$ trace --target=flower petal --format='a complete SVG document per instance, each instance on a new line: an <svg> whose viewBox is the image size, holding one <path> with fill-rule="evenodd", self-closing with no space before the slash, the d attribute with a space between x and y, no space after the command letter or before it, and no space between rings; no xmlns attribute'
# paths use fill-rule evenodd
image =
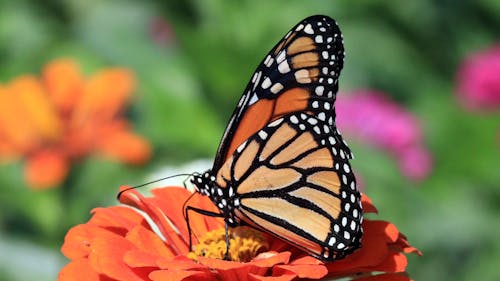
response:
<svg viewBox="0 0 500 281"><path fill-rule="evenodd" d="M274 265L279 264L288 263L290 256L290 252L277 253L275 252L267 252L260 254L250 262L248 263L235 262L209 258L199 257L198 261L203 264L217 271L222 280L249 280L248 277L250 273L257 275L263 275L267 272L268 268L272 268Z"/></svg>
<svg viewBox="0 0 500 281"><path fill-rule="evenodd" d="M361 198L363 210L364 213L378 213L378 211L374 205L373 205L372 201L368 196L363 193Z"/></svg>
<svg viewBox="0 0 500 281"><path fill-rule="evenodd" d="M157 257L168 258L173 258L175 255L159 237L153 232L141 226L136 226L127 234L126 239L133 243L138 249Z"/></svg>
<svg viewBox="0 0 500 281"><path fill-rule="evenodd" d="M252 260L252 264L263 267L271 267L277 264L286 264L290 261L291 253L287 251L288 252L279 252L281 253L273 252L268 252L262 253L258 255Z"/></svg>
<svg viewBox="0 0 500 281"><path fill-rule="evenodd" d="M94 208L91 212L93 215L88 224L99 226L108 230L124 236L128 231L132 230L135 226L140 225L145 226L149 226L142 215L131 209L123 206L111 206L113 207L101 208Z"/></svg>
<svg viewBox="0 0 500 281"><path fill-rule="evenodd" d="M383 261L389 252L388 245L388 240L390 240L385 232L387 223L379 221L364 220L363 224L364 234L361 248L352 254L341 260L331 263L326 264L330 272L334 272L340 276L351 273L366 272L366 267L374 267Z"/></svg>
<svg viewBox="0 0 500 281"><path fill-rule="evenodd" d="M111 120L123 107L130 96L135 85L135 79L133 73L126 69L120 68L108 69L99 72L90 78L85 85L83 95L74 109L73 118L73 122L79 124L93 120L92 122L99 122Z"/></svg>
<svg viewBox="0 0 500 281"><path fill-rule="evenodd" d="M289 272L282 275L276 276L264 276L258 275L251 273L248 274L248 280L251 281L290 281L296 279L297 275L294 273Z"/></svg>
<svg viewBox="0 0 500 281"><path fill-rule="evenodd" d="M82 259L78 259L74 260L63 268L59 273L57 281L112 281L114 280L103 275L99 274L92 269L89 263L88 259Z"/></svg>
<svg viewBox="0 0 500 281"><path fill-rule="evenodd" d="M96 146L97 150L104 155L126 163L139 165L145 163L150 158L151 150L149 143L143 138L129 131L128 126L125 122L115 122L110 126L106 126L105 132L102 132L102 137L98 139Z"/></svg>
<svg viewBox="0 0 500 281"><path fill-rule="evenodd" d="M196 262L190 259L185 256L177 256L172 259L168 260L160 260L159 259L158 264L161 269L170 269L185 270L206 271L210 271L210 268L202 264Z"/></svg>
<svg viewBox="0 0 500 281"><path fill-rule="evenodd" d="M37 137L32 124L26 118L18 118L23 115L19 113L25 111L24 106L17 95L13 95L11 91L5 87L0 86L0 125L1 135L14 150L12 154L21 154L26 153L36 145Z"/></svg>
<svg viewBox="0 0 500 281"><path fill-rule="evenodd" d="M102 208L97 208L92 211L93 216L88 223L75 226L69 230L65 237L65 241L61 249L62 253L69 259L75 259L89 256L91 249L91 243L94 238L99 237L111 237L108 235L113 235L124 236L129 230L138 225L143 225L145 221L144 218L129 208L117 206L116 207Z"/></svg>
<svg viewBox="0 0 500 281"><path fill-rule="evenodd" d="M159 204L164 211L169 214L169 217L172 221L179 229L184 237L188 237L188 233L186 221L183 211L185 206L195 206L202 209L213 212L218 213L218 209L212 203L209 198L196 193L194 194L181 187L172 187L152 190ZM219 229L223 227L223 223L221 219L202 215L191 212L189 215L189 225L193 234L199 234L207 232L214 229Z"/></svg>
<svg viewBox="0 0 500 281"><path fill-rule="evenodd" d="M120 280L141 281L147 280L147 276L152 270L145 268L133 269L124 263L123 259L125 254L129 251L134 249L134 245L129 241L122 237L115 235L116 236L100 237L94 238L91 244L91 248L92 250L89 256L90 265L95 270L112 278Z"/></svg>
<svg viewBox="0 0 500 281"><path fill-rule="evenodd" d="M25 169L25 176L29 185L36 189L43 189L55 186L59 184L65 179L69 169L68 159L59 151L51 150L40 150L31 156L27 161Z"/></svg>
<svg viewBox="0 0 500 281"><path fill-rule="evenodd" d="M84 83L83 78L79 70L79 67L75 61L70 59L59 59L51 62L46 65L43 70L43 75L45 87L47 88L47 93L54 105L63 113L69 112L75 105L82 95Z"/></svg>
<svg viewBox="0 0 500 281"><path fill-rule="evenodd" d="M197 281L197 280L204 281L204 280L211 281L211 280L216 281L218 280L213 273L208 272L194 271L188 271L178 270L174 269L164 270L160 270L154 271L149 274L149 278L153 281L162 281L166 280L173 281L180 281L184 280Z"/></svg>
<svg viewBox="0 0 500 281"><path fill-rule="evenodd" d="M148 215L158 228L159 231L165 239L167 244L173 249L174 253L179 254L187 253L189 249L186 241L186 237L181 235L180 231L178 229L172 222L170 213L166 212L158 202L157 198L146 198L134 189L128 189L130 188L125 186L120 188L122 192L119 199L121 203L134 207L144 212ZM178 189L180 197L182 196L181 189ZM172 202L181 201L179 197ZM182 212L182 208L176 211L178 212ZM177 190L171 190L174 192Z"/></svg>
<svg viewBox="0 0 500 281"><path fill-rule="evenodd" d="M45 90L39 81L34 76L21 76L12 81L9 85L10 90L12 95L17 97L22 105L17 109L18 116L21 116L31 124L33 130L37 135L40 140L47 141L54 141L60 139L62 132L62 125L59 117L53 105L48 98Z"/></svg>
<svg viewBox="0 0 500 281"><path fill-rule="evenodd" d="M273 276L278 276L285 275L291 272L300 278L318 279L322 278L328 274L327 268L323 265L278 265L273 268Z"/></svg>
<svg viewBox="0 0 500 281"><path fill-rule="evenodd" d="M65 237L65 240L61 248L61 252L68 258L74 260L81 258L87 257L90 252L90 241L92 236L89 232L94 229L96 230L105 231L101 229L96 227L89 226L85 224L81 224L74 227L69 230Z"/></svg>

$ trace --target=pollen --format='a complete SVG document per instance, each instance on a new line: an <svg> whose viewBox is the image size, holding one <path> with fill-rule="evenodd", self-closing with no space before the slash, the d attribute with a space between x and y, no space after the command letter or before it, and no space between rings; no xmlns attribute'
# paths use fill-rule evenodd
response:
<svg viewBox="0 0 500 281"><path fill-rule="evenodd" d="M268 250L269 248L269 244L265 236L260 231L244 226L232 228L228 231L230 246L228 256L230 260L241 262L249 262L257 255ZM194 250L188 254L188 257L194 260L198 260L198 257L206 257L211 258L224 259L226 252L226 237L224 228L223 228L205 233L200 239Z"/></svg>

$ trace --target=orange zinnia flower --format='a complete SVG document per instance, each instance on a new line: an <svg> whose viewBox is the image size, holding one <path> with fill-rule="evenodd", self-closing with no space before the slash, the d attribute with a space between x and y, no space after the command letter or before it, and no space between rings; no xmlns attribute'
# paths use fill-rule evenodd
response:
<svg viewBox="0 0 500 281"><path fill-rule="evenodd" d="M0 85L0 159L5 160L22 158L26 160L25 174L29 185L36 188L45 188L60 184L64 179L72 162L94 152L117 159L126 163L139 164L144 162L150 157L150 146L146 140L132 132L128 123L121 114L135 86L133 74L125 68L113 68L102 70L87 78L82 75L76 62L69 59L58 59L46 65L40 78L30 75L19 76L5 85Z"/></svg>
<svg viewBox="0 0 500 281"><path fill-rule="evenodd" d="M359 250L342 260L324 263L277 239L247 227L238 227L230 231L230 256L232 261L221 260L225 252L225 243L224 226L221 219L198 215L190 215L190 224L194 237L200 237L194 251L190 253L188 231L183 214L183 205L193 193L179 187L153 189L153 197L146 198L134 190L125 191L121 197L121 202L134 208L119 206L94 209L92 218L86 223L74 227L67 233L62 250L63 254L72 261L59 272L58 281L75 280L153 280L293 280L300 279L343 278L350 277L354 280L411 280L405 273L407 262L406 253L421 253L409 245L405 238L393 224L383 221L365 220L363 224L364 229L363 246ZM195 193L188 203L192 206L213 211L217 210L208 198ZM365 213L376 212L375 208L367 197L363 195L362 202Z"/></svg>

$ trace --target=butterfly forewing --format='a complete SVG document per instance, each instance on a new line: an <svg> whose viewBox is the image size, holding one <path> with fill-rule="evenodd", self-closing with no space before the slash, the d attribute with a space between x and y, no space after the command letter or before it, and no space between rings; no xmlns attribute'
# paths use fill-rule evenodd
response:
<svg viewBox="0 0 500 281"><path fill-rule="evenodd" d="M217 155L214 167L218 168L227 158L231 156L235 149L249 137L262 128L268 123L288 113L307 110L332 126L334 125L335 115L333 108L335 97L338 87L338 77L343 66L344 52L342 35L335 21L327 16L312 16L304 20L291 29L267 55L257 68L246 88L234 112L223 136Z"/></svg>
<svg viewBox="0 0 500 281"><path fill-rule="evenodd" d="M252 136L239 147L218 172L217 181L226 183L234 187L233 195L227 199L232 203L236 202L235 214L237 219L279 237L319 258L331 260L342 256L358 247L361 233L361 216L360 195L356 188L355 179L342 147L338 140L338 135L327 123L310 114L298 113L288 115L274 121Z"/></svg>

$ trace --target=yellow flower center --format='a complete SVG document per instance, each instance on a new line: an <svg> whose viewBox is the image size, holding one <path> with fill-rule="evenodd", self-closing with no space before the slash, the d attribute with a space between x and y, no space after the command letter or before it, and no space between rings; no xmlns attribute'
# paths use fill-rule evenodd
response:
<svg viewBox="0 0 500 281"><path fill-rule="evenodd" d="M243 226L241 227L230 228L228 232L230 246L228 255L231 261L248 262L260 253L267 251L269 248L269 243L263 234L257 230ZM205 233L199 240L199 242L195 247L194 251L189 253L188 257L196 261L200 256L211 258L223 259L226 253L226 237L224 228Z"/></svg>

